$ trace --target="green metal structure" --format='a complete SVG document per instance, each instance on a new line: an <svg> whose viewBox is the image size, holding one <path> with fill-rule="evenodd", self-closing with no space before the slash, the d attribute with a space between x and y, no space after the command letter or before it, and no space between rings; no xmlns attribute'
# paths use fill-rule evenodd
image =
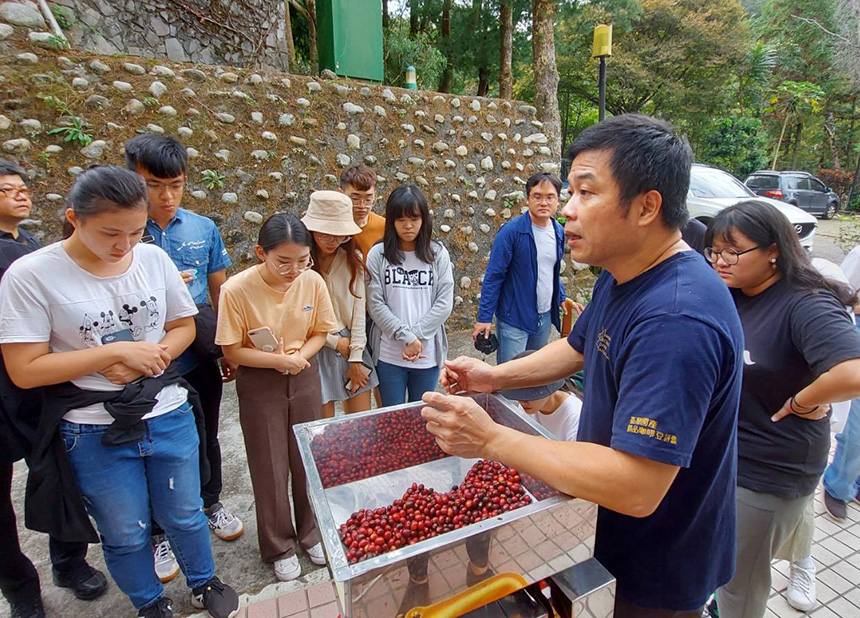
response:
<svg viewBox="0 0 860 618"><path fill-rule="evenodd" d="M328 69L341 76L377 81L381 82L384 78L383 59L382 10L381 0L317 0L317 28L319 61L321 69Z"/></svg>

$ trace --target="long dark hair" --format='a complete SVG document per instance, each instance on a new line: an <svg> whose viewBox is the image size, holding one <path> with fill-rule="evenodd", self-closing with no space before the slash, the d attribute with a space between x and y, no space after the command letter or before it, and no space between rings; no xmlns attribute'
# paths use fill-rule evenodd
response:
<svg viewBox="0 0 860 618"><path fill-rule="evenodd" d="M300 219L290 213L275 213L262 224L258 236L258 244L265 254L284 243L297 244L307 246L313 249L313 243L310 233Z"/></svg>
<svg viewBox="0 0 860 618"><path fill-rule="evenodd" d="M853 306L857 301L857 293L844 283L826 278L814 267L787 218L775 206L756 200L747 200L729 207L717 214L707 229L705 240L706 246L712 246L715 237L722 237L734 244L733 232L737 231L753 241L759 247L766 248L776 245L778 252L776 265L783 279L795 288L814 291L823 290L830 292L845 306Z"/></svg>
<svg viewBox="0 0 860 618"><path fill-rule="evenodd" d="M383 240L383 252L386 259L390 264L400 265L404 259L404 255L399 245L399 240L394 224L398 218L420 216L422 220L421 228L417 236L415 251L418 258L422 261L429 264L435 261L431 246L432 220L427 201L420 189L415 184L406 184L397 187L390 194L386 202L385 211L385 224Z"/></svg>
<svg viewBox="0 0 860 618"><path fill-rule="evenodd" d="M365 283L361 280L365 274L365 268L356 245L353 237L350 237L348 241L344 242L336 251L344 250L347 256L347 264L350 274L349 290L351 295L357 298L359 297L357 284L358 282ZM323 276L321 268L323 254L320 250L312 233L313 242L311 248L311 253L313 261L313 269Z"/></svg>

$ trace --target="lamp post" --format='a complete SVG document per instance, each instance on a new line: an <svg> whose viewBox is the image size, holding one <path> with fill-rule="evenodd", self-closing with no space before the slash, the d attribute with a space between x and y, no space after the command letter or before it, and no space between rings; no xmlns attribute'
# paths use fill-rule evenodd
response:
<svg viewBox="0 0 860 618"><path fill-rule="evenodd" d="M599 25L595 27L594 32L592 58L599 58L599 120L602 121L605 116L606 74L606 57L611 56L612 38L612 24L608 25Z"/></svg>
<svg viewBox="0 0 860 618"><path fill-rule="evenodd" d="M416 71L414 66L410 65L406 67L405 78L405 88L410 89L417 90L417 80Z"/></svg>

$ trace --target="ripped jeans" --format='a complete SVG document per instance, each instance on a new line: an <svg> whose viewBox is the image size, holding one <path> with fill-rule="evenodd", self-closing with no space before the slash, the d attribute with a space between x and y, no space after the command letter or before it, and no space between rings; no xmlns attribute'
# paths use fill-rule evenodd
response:
<svg viewBox="0 0 860 618"><path fill-rule="evenodd" d="M153 552L150 537L150 517L154 517L166 532L189 588L202 586L215 574L207 518L202 509L198 447L199 441L192 410L187 401L175 410L147 421L146 435L140 442L108 447L102 445L101 439L108 426L61 422L61 434L81 492L89 513L96 521L108 570L120 589L128 596L137 609L151 605L164 595L163 587L155 573Z"/></svg>

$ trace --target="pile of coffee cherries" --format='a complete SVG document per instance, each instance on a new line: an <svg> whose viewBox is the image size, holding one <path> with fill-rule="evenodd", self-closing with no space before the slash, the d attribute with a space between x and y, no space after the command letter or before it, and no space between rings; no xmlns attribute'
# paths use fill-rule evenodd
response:
<svg viewBox="0 0 860 618"><path fill-rule="evenodd" d="M399 499L390 505L374 509L363 509L352 514L339 530L341 540L345 546L348 562L354 563L437 536L530 504L532 499L526 492L517 471L498 462L482 460L473 465L461 484L443 494L414 482Z"/></svg>
<svg viewBox="0 0 860 618"><path fill-rule="evenodd" d="M315 437L311 447L323 486L327 488L347 483L440 459L447 456L437 445L434 438L426 429L426 421L420 416L420 406L329 425L323 433Z"/></svg>

